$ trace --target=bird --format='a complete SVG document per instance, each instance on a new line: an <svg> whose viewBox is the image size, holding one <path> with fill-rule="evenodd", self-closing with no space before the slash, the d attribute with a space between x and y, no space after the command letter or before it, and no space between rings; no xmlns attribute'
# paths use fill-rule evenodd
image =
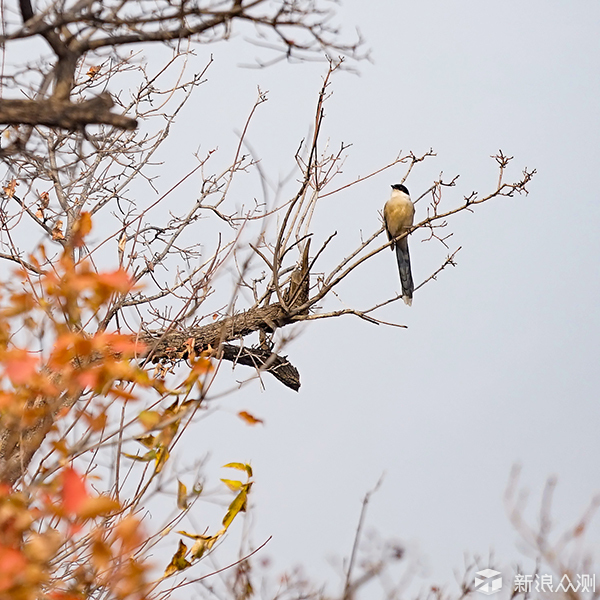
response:
<svg viewBox="0 0 600 600"><path fill-rule="evenodd" d="M393 184L390 198L385 204L383 213L385 226L388 238L391 242L390 249L396 250L396 254L402 289L402 297L406 305L411 306L414 289L407 236L397 240L395 238L409 231L413 224L415 208L405 184Z"/></svg>

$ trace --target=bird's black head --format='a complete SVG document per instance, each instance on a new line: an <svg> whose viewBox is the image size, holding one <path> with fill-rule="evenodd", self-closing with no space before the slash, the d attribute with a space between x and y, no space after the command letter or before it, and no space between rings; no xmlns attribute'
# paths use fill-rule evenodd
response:
<svg viewBox="0 0 600 600"><path fill-rule="evenodd" d="M391 187L396 190L400 191L408 195L409 195L409 192L407 188L402 184L395 184L391 185Z"/></svg>

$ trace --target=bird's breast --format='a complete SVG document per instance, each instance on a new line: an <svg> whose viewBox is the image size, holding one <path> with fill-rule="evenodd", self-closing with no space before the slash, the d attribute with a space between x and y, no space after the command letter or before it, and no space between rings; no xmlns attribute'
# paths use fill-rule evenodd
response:
<svg viewBox="0 0 600 600"><path fill-rule="evenodd" d="M412 226L414 217L414 206L410 198L392 197L386 204L384 208L384 216L387 228L393 237L400 235L406 229Z"/></svg>

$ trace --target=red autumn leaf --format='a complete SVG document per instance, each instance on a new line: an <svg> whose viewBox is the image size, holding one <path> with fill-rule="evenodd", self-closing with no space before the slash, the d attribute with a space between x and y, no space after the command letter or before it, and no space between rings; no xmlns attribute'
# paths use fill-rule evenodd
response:
<svg viewBox="0 0 600 600"><path fill-rule="evenodd" d="M48 596L52 600L81 600L81 596L61 591L51 591Z"/></svg>
<svg viewBox="0 0 600 600"><path fill-rule="evenodd" d="M4 592L10 589L25 570L28 562L23 554L17 549L1 545L0 546L0 592Z"/></svg>
<svg viewBox="0 0 600 600"><path fill-rule="evenodd" d="M76 378L77 382L82 388L87 389L96 389L99 385L101 381L101 373L100 369L89 369L77 374Z"/></svg>
<svg viewBox="0 0 600 600"><path fill-rule="evenodd" d="M8 354L4 360L4 368L6 374L14 385L18 385L27 383L37 371L38 364L38 360L36 356L24 350L13 350Z"/></svg>
<svg viewBox="0 0 600 600"><path fill-rule="evenodd" d="M89 497L84 480L73 468L69 467L63 470L62 475L62 505L65 511L70 514L76 514L83 506Z"/></svg>

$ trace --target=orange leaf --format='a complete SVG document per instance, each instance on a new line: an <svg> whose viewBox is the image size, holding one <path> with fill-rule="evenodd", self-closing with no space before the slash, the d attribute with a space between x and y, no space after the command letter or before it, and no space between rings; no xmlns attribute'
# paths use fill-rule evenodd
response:
<svg viewBox="0 0 600 600"><path fill-rule="evenodd" d="M6 316L14 316L31 311L36 304L32 296L29 293L24 292L20 293L15 293L10 296L10 305L3 309L2 313Z"/></svg>
<svg viewBox="0 0 600 600"><path fill-rule="evenodd" d="M94 65L96 66L92 66L88 69L87 76L91 79L92 79L100 72L101 66L99 65Z"/></svg>
<svg viewBox="0 0 600 600"><path fill-rule="evenodd" d="M123 548L133 549L142 543L141 525L138 519L130 515L120 521L113 530L115 535L120 541Z"/></svg>
<svg viewBox="0 0 600 600"><path fill-rule="evenodd" d="M57 220L51 232L51 236L52 240L56 241L64 239L64 235L62 231L63 222L59 220Z"/></svg>
<svg viewBox="0 0 600 600"><path fill-rule="evenodd" d="M82 212L77 220L74 225L72 230L73 238L73 244L77 247L81 247L84 243L83 239L89 234L92 228L92 221L91 216L89 212Z"/></svg>
<svg viewBox="0 0 600 600"><path fill-rule="evenodd" d="M3 190L7 196L7 197L11 198L14 196L15 190L18 185L18 183L14 177L4 188L3 186Z"/></svg>
<svg viewBox="0 0 600 600"><path fill-rule="evenodd" d="M119 502L105 495L101 495L96 497L90 497L86 499L77 510L77 515L83 519L87 519L94 518L98 516L104 516L114 512L120 509L120 505Z"/></svg>
<svg viewBox="0 0 600 600"><path fill-rule="evenodd" d="M239 413L238 411L238 416L245 421L250 425L252 425L261 424L265 422L261 419L255 417L246 411L240 411Z"/></svg>
<svg viewBox="0 0 600 600"><path fill-rule="evenodd" d="M83 416L88 423L92 431L97 432L103 430L106 426L107 420L108 418L106 412L101 412L96 415L85 413L83 413Z"/></svg>
<svg viewBox="0 0 600 600"><path fill-rule="evenodd" d="M40 204L40 209L44 209L48 207L50 198L49 197L49 192L45 191L39 194Z"/></svg>
<svg viewBox="0 0 600 600"><path fill-rule="evenodd" d="M110 546L102 540L97 538L93 541L92 548L91 558L94 565L99 571L105 570L109 566L110 562L113 557Z"/></svg>
<svg viewBox="0 0 600 600"><path fill-rule="evenodd" d="M124 269L119 269L113 272L101 273L98 276L98 282L102 285L106 286L116 291L123 293L129 291L133 282L131 278Z"/></svg>

